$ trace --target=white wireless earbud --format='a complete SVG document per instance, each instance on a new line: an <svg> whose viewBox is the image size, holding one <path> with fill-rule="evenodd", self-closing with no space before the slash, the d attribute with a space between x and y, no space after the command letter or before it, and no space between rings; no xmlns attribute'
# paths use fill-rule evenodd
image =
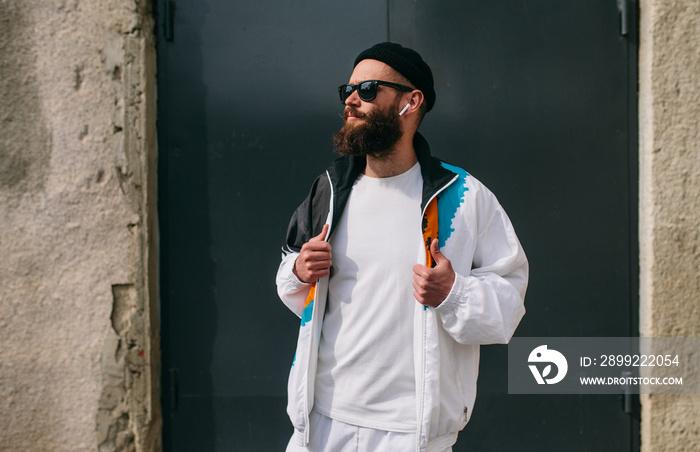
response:
<svg viewBox="0 0 700 452"><path fill-rule="evenodd" d="M410 106L410 103L407 103L405 107L403 108L399 114L399 116L402 116L405 112Z"/></svg>

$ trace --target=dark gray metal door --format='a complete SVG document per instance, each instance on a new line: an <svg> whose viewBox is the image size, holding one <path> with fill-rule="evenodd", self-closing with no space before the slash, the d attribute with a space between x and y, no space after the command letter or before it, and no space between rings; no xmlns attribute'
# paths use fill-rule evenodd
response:
<svg viewBox="0 0 700 452"><path fill-rule="evenodd" d="M558 1L546 0L333 2L288 0L237 2L226 0L158 1L159 192L164 432L166 451L282 451L292 431L285 412L287 374L294 352L298 321L278 300L273 282L281 243L291 213L307 192L311 181L333 158L330 135L341 126L336 87L348 79L356 54L370 45L389 39L417 49L434 69L438 96L435 108L421 127L435 154L468 170L493 190L510 215L531 263L531 281L526 302L528 311L517 333L521 336L625 336L637 334L636 49L635 8L626 11L627 34L623 36L617 0ZM506 346L483 346L479 391L472 419L454 451L638 451L638 420L623 411L619 396L516 396L507 394Z"/></svg>

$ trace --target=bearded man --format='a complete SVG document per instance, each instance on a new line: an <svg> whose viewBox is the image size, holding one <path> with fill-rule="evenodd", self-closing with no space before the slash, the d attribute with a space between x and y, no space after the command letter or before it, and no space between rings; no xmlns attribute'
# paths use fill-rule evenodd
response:
<svg viewBox="0 0 700 452"><path fill-rule="evenodd" d="M475 399L480 344L508 343L524 313L524 299L528 277L528 263L508 217L491 192L467 172L431 156L427 142L417 130L425 114L431 110L436 100L432 71L417 52L394 43L380 43L359 54L348 84L339 86L340 99L345 105L343 128L332 137L339 157L313 184L309 195L294 213L289 226L277 278L278 293L286 305L301 318L297 349L289 378L287 410L295 430L286 451L449 451L469 419Z"/></svg>

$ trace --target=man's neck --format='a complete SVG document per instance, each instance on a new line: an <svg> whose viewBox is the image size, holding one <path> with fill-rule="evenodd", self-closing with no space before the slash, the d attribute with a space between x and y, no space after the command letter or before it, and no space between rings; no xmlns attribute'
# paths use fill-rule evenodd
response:
<svg viewBox="0 0 700 452"><path fill-rule="evenodd" d="M364 174L369 177L380 178L392 177L404 173L413 167L417 162L417 158L413 144L413 136L408 136L404 134L390 154L380 159L375 158L371 156L367 156Z"/></svg>

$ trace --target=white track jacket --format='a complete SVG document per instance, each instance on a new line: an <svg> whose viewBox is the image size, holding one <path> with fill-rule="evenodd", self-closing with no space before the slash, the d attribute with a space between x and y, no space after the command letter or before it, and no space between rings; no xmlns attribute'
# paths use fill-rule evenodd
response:
<svg viewBox="0 0 700 452"><path fill-rule="evenodd" d="M423 234L425 242L422 252L424 266L434 266L429 250L430 240L437 239L441 252L449 259L456 274L455 282L448 297L436 308L428 308L415 301L414 334L413 343L416 385L417 452L441 451L452 445L470 418L476 395L480 344L507 344L525 312L524 301L528 278L528 262L510 221L495 197L486 187L465 171L432 157L427 142L417 133L414 144L423 175ZM365 166L362 158L340 157L314 182L310 194L295 212L290 223L276 282L280 298L301 320L296 352L288 383L288 413L295 429L295 438L301 446L309 442L309 415L313 407L317 355L327 297L328 277L311 284L301 283L291 271L302 245L320 232L325 223L330 223L329 237L343 209L353 182Z"/></svg>

